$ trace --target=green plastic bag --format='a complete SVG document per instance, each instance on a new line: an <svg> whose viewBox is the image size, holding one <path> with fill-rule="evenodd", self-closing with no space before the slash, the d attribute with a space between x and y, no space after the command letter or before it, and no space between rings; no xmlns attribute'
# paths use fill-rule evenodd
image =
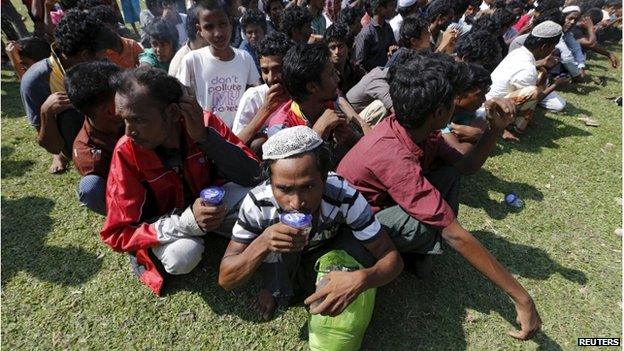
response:
<svg viewBox="0 0 624 351"><path fill-rule="evenodd" d="M354 351L359 350L367 327L371 319L374 307L376 292L376 287L362 293L339 315L335 317L316 315L311 315L309 322L309 346L312 351ZM328 271L337 269L353 271L364 268L356 260L343 250L334 250L325 254L317 260L315 267L317 272L317 284Z"/></svg>

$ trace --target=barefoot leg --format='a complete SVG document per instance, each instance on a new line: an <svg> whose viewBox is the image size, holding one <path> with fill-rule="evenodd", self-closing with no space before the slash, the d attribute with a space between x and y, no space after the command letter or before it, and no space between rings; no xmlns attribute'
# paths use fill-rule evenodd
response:
<svg viewBox="0 0 624 351"><path fill-rule="evenodd" d="M60 154L56 154L58 155L53 155L52 162L51 166L49 167L48 172L52 174L60 174L66 171L66 166L68 161L66 157Z"/></svg>
<svg viewBox="0 0 624 351"><path fill-rule="evenodd" d="M259 291L259 292L253 305L253 308L259 313L260 317L264 320L269 320L272 318L277 306L277 303L275 298L267 289L263 289Z"/></svg>
<svg viewBox="0 0 624 351"><path fill-rule="evenodd" d="M520 141L520 139L508 130L504 130L502 137L505 140L516 141Z"/></svg>

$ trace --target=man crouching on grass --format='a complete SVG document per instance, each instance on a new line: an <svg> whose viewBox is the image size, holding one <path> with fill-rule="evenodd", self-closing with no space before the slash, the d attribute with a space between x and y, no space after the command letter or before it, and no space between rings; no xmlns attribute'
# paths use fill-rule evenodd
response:
<svg viewBox="0 0 624 351"><path fill-rule="evenodd" d="M107 216L100 234L101 239L116 251L130 253L133 267L140 280L159 296L164 282L165 273L176 275L189 273L200 262L204 248L203 237L208 231L228 236L234 223L238 206L250 186L254 186L260 169L254 154L234 135L216 115L203 111L192 96L184 96L181 84L163 70L152 68L139 68L126 71L113 78L116 115L125 121L125 132L114 148L107 182L106 201ZM226 193L219 205L206 204L198 198L201 190L212 185L222 185Z"/></svg>
<svg viewBox="0 0 624 351"><path fill-rule="evenodd" d="M263 280L263 286L255 305L262 318L270 319L277 305L288 305L293 297L302 293L309 294L314 291L316 275L314 265L317 259L330 250L343 249L367 268L352 272L334 271L325 276L328 280L327 284L305 300L306 305L318 300L320 304L310 309L310 313L334 316L339 315L361 293L368 289L384 285L394 279L403 269L402 261L389 237L381 227L365 199L342 178L331 172L330 152L318 135L307 126L298 126L279 131L263 145L263 173L267 180L249 192L243 201L232 236L221 263L219 274L219 284L227 290L240 286L260 269ZM297 212L311 215L313 219L309 235L303 234L303 229L297 229L280 222L279 214Z"/></svg>

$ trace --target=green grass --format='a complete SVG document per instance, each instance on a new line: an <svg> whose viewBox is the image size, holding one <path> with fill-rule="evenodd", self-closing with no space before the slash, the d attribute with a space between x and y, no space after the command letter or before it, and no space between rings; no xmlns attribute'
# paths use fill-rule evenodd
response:
<svg viewBox="0 0 624 351"><path fill-rule="evenodd" d="M621 94L621 71L610 69L601 57L591 59L590 73L608 78L605 87L587 83L579 92L563 92L570 105L564 114L539 114L520 143L501 143L480 173L462 180L461 222L501 260L533 296L544 322L543 331L532 341L519 342L505 335L515 324L515 310L509 299L450 249L436 259L432 277L421 281L406 273L378 291L374 316L365 339L364 350L575 350L578 337L620 337L621 327L621 239L613 231L621 226L621 108L603 98ZM52 157L36 145L34 130L26 123L13 73L2 71L2 224L1 235L2 263L2 343L6 350L123 350L293 350L306 349L306 311L301 305L279 313L274 321L259 322L249 308L255 289L251 285L234 294L223 291L216 283L218 264L226 243L216 238L208 246L202 264L189 275L175 278L168 284L165 296L158 299L133 276L126 255L115 253L99 241L98 232L103 219L78 206L75 191L79 178L74 169L60 177L45 173ZM526 207L514 212L499 203L504 193L514 190L525 200ZM601 122L598 128L587 127L577 120L578 114L585 114Z"/></svg>

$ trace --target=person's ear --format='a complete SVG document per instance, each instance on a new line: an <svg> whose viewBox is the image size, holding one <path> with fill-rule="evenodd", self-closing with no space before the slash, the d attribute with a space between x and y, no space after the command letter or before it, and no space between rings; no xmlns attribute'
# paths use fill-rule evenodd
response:
<svg viewBox="0 0 624 351"><path fill-rule="evenodd" d="M315 95L319 90L319 84L315 82L307 82L305 88L306 86L307 93L310 95Z"/></svg>
<svg viewBox="0 0 624 351"><path fill-rule="evenodd" d="M170 103L165 109L165 115L168 123L169 122L175 122L179 120L180 118L180 109L178 104L176 103Z"/></svg>

